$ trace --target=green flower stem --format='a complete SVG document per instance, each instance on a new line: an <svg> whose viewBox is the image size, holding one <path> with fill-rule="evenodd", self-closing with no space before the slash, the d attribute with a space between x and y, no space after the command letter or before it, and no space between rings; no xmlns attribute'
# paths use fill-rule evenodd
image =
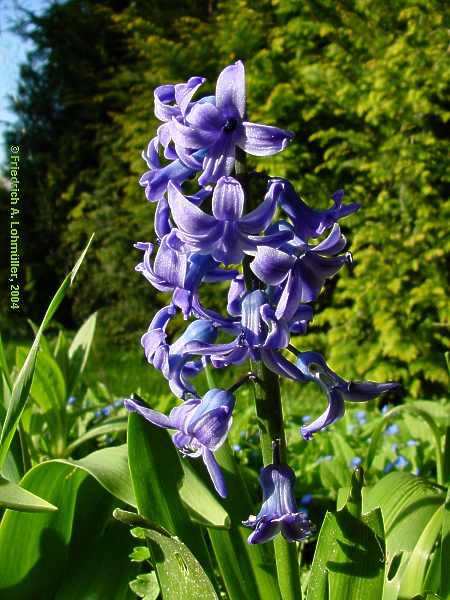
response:
<svg viewBox="0 0 450 600"><path fill-rule="evenodd" d="M280 461L286 464L286 446L280 390L279 377L265 366L262 361L251 363L251 370L257 377L254 382L255 404L260 432L260 441L264 467L273 463L273 453L272 444L273 440L279 440ZM297 547L296 543L290 543L279 534L274 541L274 547L278 579L281 596L283 600L300 600L302 596L301 591ZM243 187L246 198L247 210L250 211L257 206L252 206L249 185L249 179L246 167L245 153L237 148L235 167L236 175ZM243 262L244 279L249 290L263 286L250 269L250 261L247 256Z"/></svg>

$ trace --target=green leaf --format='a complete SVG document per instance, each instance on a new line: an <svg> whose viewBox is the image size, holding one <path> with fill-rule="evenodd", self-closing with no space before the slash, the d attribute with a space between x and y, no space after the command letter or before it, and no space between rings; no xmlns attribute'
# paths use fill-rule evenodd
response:
<svg viewBox="0 0 450 600"><path fill-rule="evenodd" d="M364 511L367 512L376 508L381 508L386 536L386 546L388 563L397 555L403 552L412 551L416 544L423 530L434 514L443 503L444 498L441 490L428 481L405 472L394 472L384 477L364 495Z"/></svg>
<svg viewBox="0 0 450 600"><path fill-rule="evenodd" d="M126 430L127 428L127 417L118 417L112 421L88 430L88 431L79 437L64 449L64 456L70 456L73 452L76 449L87 441L106 434L115 433Z"/></svg>
<svg viewBox="0 0 450 600"><path fill-rule="evenodd" d="M95 331L96 325L97 313L93 313L83 324L78 331L73 340L68 351L69 365L69 369L67 387L67 396L71 395L76 384L85 367L90 351Z"/></svg>
<svg viewBox="0 0 450 600"><path fill-rule="evenodd" d="M445 500L443 520L441 539L441 595L444 600L450 600L450 579L448 571L448 566L450 563L450 489L449 489Z"/></svg>
<svg viewBox="0 0 450 600"><path fill-rule="evenodd" d="M442 528L443 511L443 507L439 507L435 512L423 530L408 560L406 567L402 574L399 594L399 598L407 600L425 591L425 582L427 571L431 558L432 552Z"/></svg>
<svg viewBox="0 0 450 600"><path fill-rule="evenodd" d="M48 307L25 362L14 383L10 402L7 411L0 438L0 467L2 466L26 404L33 379L37 353L43 332L50 322L70 286L72 285L75 278L87 252L93 237L92 235L89 241L72 270L64 280L54 296Z"/></svg>
<svg viewBox="0 0 450 600"><path fill-rule="evenodd" d="M353 476L346 505L335 513L327 512L318 539L310 575L307 594L308 600L378 600L382 599L384 576L384 549L383 540L375 531L380 531L381 517L378 509L362 514L361 497L362 473L358 473Z"/></svg>
<svg viewBox="0 0 450 600"><path fill-rule="evenodd" d="M140 539L147 539L149 543L156 566L160 588L164 600L195 600L199 599L206 600L217 600L217 596L211 583L202 567L186 545L177 538L166 536L154 530L139 528L133 530L133 534Z"/></svg>
<svg viewBox="0 0 450 600"><path fill-rule="evenodd" d="M67 560L72 529L72 524L78 488L87 474L68 466L52 462L38 465L29 471L24 477L21 484L25 489L58 507L58 511L33 514L8 510L4 514L0 527L0 597L5 597L11 600L22 600L26 598L52 598L56 590Z"/></svg>
<svg viewBox="0 0 450 600"><path fill-rule="evenodd" d="M350 483L351 475L351 471L346 462L339 458L335 458L330 462L321 462L319 466L319 472L321 481L324 488L329 490L333 490L336 492L341 488L348 486Z"/></svg>
<svg viewBox="0 0 450 600"><path fill-rule="evenodd" d="M150 560L150 554L149 550L147 546L138 546L134 547L132 552L129 557L132 562L141 562Z"/></svg>
<svg viewBox="0 0 450 600"><path fill-rule="evenodd" d="M185 460L181 463L183 470L183 479L179 491L180 497L187 508L191 516L196 522L208 527L219 528L230 528L230 519L227 512L220 503L215 493L202 480L191 465L189 461Z"/></svg>
<svg viewBox="0 0 450 600"><path fill-rule="evenodd" d="M56 511L57 507L14 483L8 481L0 476L0 507L5 508L10 508L17 511L34 512L39 512Z"/></svg>
<svg viewBox="0 0 450 600"><path fill-rule="evenodd" d="M30 395L38 404L44 412L55 410L60 411L65 408L66 400L66 387L63 374L56 360L49 354L41 349L37 354L34 375L30 391ZM19 370L23 367L28 353L28 349L24 347L16 347L16 363Z"/></svg>
<svg viewBox="0 0 450 600"><path fill-rule="evenodd" d="M134 541L129 534L130 530L110 517L117 500L103 490L93 478L86 478L79 488L68 557L63 577L54 600L108 599L121 600L136 600L129 586L129 581L138 575L139 565L129 560L129 555L134 545ZM49 594L46 598L52 598Z"/></svg>
<svg viewBox="0 0 450 600"><path fill-rule="evenodd" d="M131 506L136 507L136 501L133 492L129 471L127 445L125 444L120 446L114 446L100 449L79 460L57 459L48 463L57 462L82 469L96 479L101 486L118 499Z"/></svg>
<svg viewBox="0 0 450 600"><path fill-rule="evenodd" d="M168 530L171 534L179 536L182 541L186 543L208 572L212 573L209 554L200 528L191 521L188 513L181 499L178 491L182 484L184 475L179 456L167 431L151 424L135 413L129 413L128 446L130 473L138 510L140 514Z"/></svg>
<svg viewBox="0 0 450 600"><path fill-rule="evenodd" d="M403 577L407 573L409 558L413 556L416 567L420 566L420 553L426 550L429 537L433 532L441 511L444 498L441 490L431 483L423 479L407 473L397 472L388 475L379 481L364 497L364 503L365 511L380 507L383 517L386 535L386 546L387 578L383 600L395 600L405 596L399 595ZM409 579L414 578L419 572L415 573L410 571ZM424 582L426 573L424 569L420 575ZM422 538L424 530L431 532ZM426 557L426 563L430 557L430 550ZM419 549L414 550L419 543ZM419 585L416 580L415 587Z"/></svg>
<svg viewBox="0 0 450 600"><path fill-rule="evenodd" d="M129 580L137 574L137 568L130 563L128 556L133 546L127 531L121 524L112 522L111 515L118 498L129 499L131 487L126 459L126 447L100 450L79 461L52 460L33 467L24 477L20 485L58 507L58 512L31 514L7 510L0 526L0 596L20 600L24 598L52 598L70 600L85 597L124 599L132 597L128 587ZM110 496L109 489L116 497Z"/></svg>
<svg viewBox="0 0 450 600"><path fill-rule="evenodd" d="M7 362L3 344L2 338L0 333L0 369L5 379L7 385L10 391L12 390L12 383Z"/></svg>

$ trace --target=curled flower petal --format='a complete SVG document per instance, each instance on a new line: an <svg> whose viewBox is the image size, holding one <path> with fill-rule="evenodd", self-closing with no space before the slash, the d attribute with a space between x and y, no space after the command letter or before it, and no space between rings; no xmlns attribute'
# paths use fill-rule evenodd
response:
<svg viewBox="0 0 450 600"><path fill-rule="evenodd" d="M243 150L252 155L257 156L269 156L280 152L286 148L289 142L293 137L293 133L276 127L247 122L244 122L244 137L238 144Z"/></svg>
<svg viewBox="0 0 450 600"><path fill-rule="evenodd" d="M217 81L216 90L216 102L217 108L229 116L237 116L243 119L245 112L246 97L245 80L245 72L243 62L237 61L236 63L225 68L220 74Z"/></svg>
<svg viewBox="0 0 450 600"><path fill-rule="evenodd" d="M242 216L244 204L244 193L241 184L235 179L231 177L223 177L218 180L213 193L212 206L212 212L216 219L222 221L229 220L234 221L238 219Z"/></svg>

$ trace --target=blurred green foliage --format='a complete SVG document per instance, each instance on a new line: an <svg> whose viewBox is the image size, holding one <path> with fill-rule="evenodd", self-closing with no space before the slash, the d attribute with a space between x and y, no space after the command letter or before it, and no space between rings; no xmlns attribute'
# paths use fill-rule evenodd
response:
<svg viewBox="0 0 450 600"><path fill-rule="evenodd" d="M449 113L447 95L450 70L444 14L438 0L352 1L239 0L235 2L182 2L172 3L75 0L50 7L42 17L31 17L22 29L37 45L24 68L15 109L20 121L7 140L23 147L22 179L25 237L26 315L39 316L51 292L51 282L67 268L67 258L82 247L92 230L98 234L95 247L88 257L83 280L62 318L68 326L100 308L100 318L112 346L139 336L145 329L155 309L163 300L132 269L139 258L132 248L133 241L151 239L153 210L136 181L146 168L139 154L153 135L157 124L153 114L153 88L160 83L183 81L194 73L208 77L209 92L220 69L239 57L245 61L248 85L248 113L252 120L289 128L297 134L288 151L254 166L291 179L304 198L314 207L325 207L333 190L344 187L349 201L360 202L363 209L343 223L356 261L354 271L343 273L327 287L317 305L315 319L308 341L297 345L324 351L332 366L348 378L401 379L412 396L440 394L448 381L442 352L449 344L448 278L450 239L448 231L450 204L443 190L449 173L446 140Z"/></svg>

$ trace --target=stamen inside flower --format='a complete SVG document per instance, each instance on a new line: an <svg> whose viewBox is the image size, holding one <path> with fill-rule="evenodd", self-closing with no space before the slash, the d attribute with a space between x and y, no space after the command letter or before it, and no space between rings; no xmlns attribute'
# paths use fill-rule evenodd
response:
<svg viewBox="0 0 450 600"><path fill-rule="evenodd" d="M223 127L223 131L227 133L231 133L232 132L236 129L237 125L237 120L234 118L228 118L225 123Z"/></svg>

